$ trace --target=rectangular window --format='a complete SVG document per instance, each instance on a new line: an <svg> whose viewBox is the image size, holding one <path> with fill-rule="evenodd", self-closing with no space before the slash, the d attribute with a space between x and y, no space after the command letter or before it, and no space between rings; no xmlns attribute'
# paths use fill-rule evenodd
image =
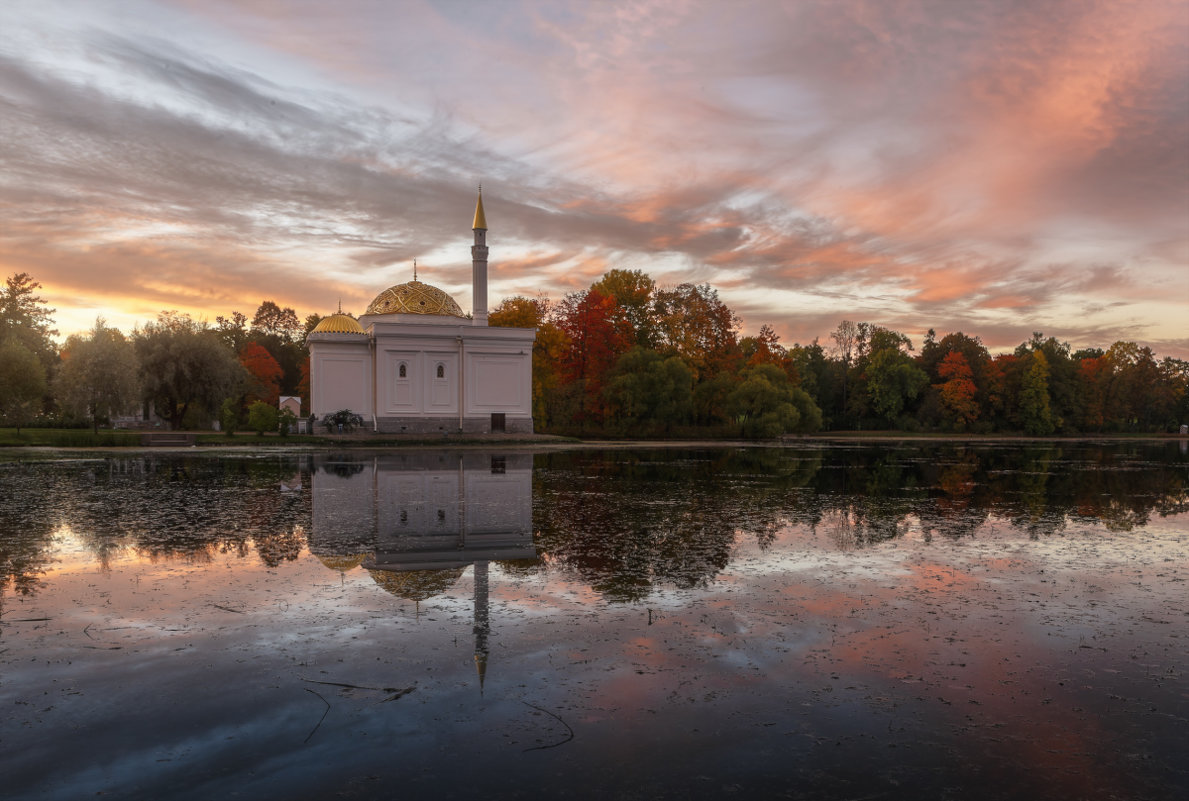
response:
<svg viewBox="0 0 1189 801"><path fill-rule="evenodd" d="M506 429L505 413L491 413L491 432L496 433L503 433Z"/></svg>

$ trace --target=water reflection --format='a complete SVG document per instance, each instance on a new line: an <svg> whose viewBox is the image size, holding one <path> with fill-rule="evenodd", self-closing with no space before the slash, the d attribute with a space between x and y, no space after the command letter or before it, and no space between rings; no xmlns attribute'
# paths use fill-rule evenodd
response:
<svg viewBox="0 0 1189 801"><path fill-rule="evenodd" d="M923 798L1181 798L1189 782L1181 752L1186 714L1182 623L1186 618L1186 461L1176 446L1053 445L939 445L571 451L530 455L439 452L130 457L0 464L0 567L8 608L0 610L0 741L21 743L0 753L0 772L12 797L384 797L397 785L409 796L513 798L700 797Z"/></svg>
<svg viewBox="0 0 1189 801"><path fill-rule="evenodd" d="M945 445L917 444L870 447L761 448L690 451L590 451L538 455L534 489L537 544L552 564L575 573L611 601L640 601L659 584L687 588L706 586L726 567L739 537L752 538L764 549L780 531L801 531L809 540L820 541L819 534L841 550L865 548L918 532L924 540L969 538L1000 521L1034 539L1058 533L1072 523L1102 523L1110 531L1127 531L1147 523L1152 514L1165 515L1189 510L1185 462L1171 442L1166 445Z"/></svg>
<svg viewBox="0 0 1189 801"><path fill-rule="evenodd" d="M417 603L448 591L472 564L474 577L473 628L475 638L474 657L481 687L485 677L489 653L489 562L535 563L537 556L532 539L532 458L530 454L442 453L389 454L364 458L347 456L315 458L312 470L313 512L308 547L327 566L343 572L362 565L380 587L393 595Z"/></svg>
<svg viewBox="0 0 1189 801"><path fill-rule="evenodd" d="M362 566L389 592L416 602L448 590L468 565L496 561L510 573L526 576L551 568L572 575L612 602L638 602L662 585L688 589L708 586L726 567L741 537L767 549L782 531L842 550L868 548L916 532L925 540L971 538L1001 522L1035 540L1058 533L1072 524L1100 524L1112 532L1125 532L1189 508L1186 459L1175 443L912 444L878 446L574 451L537 454L457 452L291 455L244 458L163 455L0 464L0 588L22 595L34 592L49 563L56 532L68 529L105 567L116 554L200 564L222 553L258 558L271 568L299 558L306 547L327 566L343 572Z"/></svg>

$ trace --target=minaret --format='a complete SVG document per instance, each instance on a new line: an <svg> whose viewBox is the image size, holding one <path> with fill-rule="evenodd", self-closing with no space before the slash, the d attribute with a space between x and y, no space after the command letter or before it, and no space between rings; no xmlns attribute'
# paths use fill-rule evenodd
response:
<svg viewBox="0 0 1189 801"><path fill-rule="evenodd" d="M480 187L473 223L474 243L472 248L473 310L473 326L487 326L488 311L487 306L487 270L488 250L485 240L487 229Z"/></svg>

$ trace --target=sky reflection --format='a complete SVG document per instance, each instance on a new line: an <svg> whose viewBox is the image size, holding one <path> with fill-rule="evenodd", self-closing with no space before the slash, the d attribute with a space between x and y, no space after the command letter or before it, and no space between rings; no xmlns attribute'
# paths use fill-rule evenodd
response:
<svg viewBox="0 0 1189 801"><path fill-rule="evenodd" d="M1039 484L997 449L960 455L979 464L957 491L925 479L945 471L948 452L736 452L508 454L440 453L386 457L295 455L251 468L210 458L149 457L134 471L67 464L7 466L0 525L6 568L0 635L0 769L17 797L66 798L105 792L124 797L384 797L397 781L403 793L514 798L530 795L690 797L744 791L759 795L938 797L959 787L964 798L1163 798L1189 788L1180 752L1189 710L1183 683L1189 512L1184 511L1184 463L1125 447L1119 451L1045 451L1064 465ZM193 532L71 512L91 503L91 488L146 523L145 492L173 506L218 489L222 502ZM15 529L16 495L44 499L45 534ZM438 586L389 580L383 573L426 573L449 556L449 579ZM42 537L34 584L12 579L31 538ZM1146 521L1123 530L1086 512L1113 504ZM1089 480L1077 467L1104 459L1132 467ZM266 556L278 541L300 543L293 556ZM956 493L968 501L959 512L940 505ZM275 500L296 473L302 490ZM485 499L500 506L494 517L476 515Z"/></svg>

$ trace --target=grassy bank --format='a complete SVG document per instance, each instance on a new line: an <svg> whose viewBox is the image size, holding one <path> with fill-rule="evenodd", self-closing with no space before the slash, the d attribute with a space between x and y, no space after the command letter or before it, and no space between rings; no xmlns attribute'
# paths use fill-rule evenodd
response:
<svg viewBox="0 0 1189 801"><path fill-rule="evenodd" d="M18 434L16 428L0 428L0 447L40 446L45 447L123 447L140 445L140 432L103 430L96 433L89 429L62 429L22 428Z"/></svg>

